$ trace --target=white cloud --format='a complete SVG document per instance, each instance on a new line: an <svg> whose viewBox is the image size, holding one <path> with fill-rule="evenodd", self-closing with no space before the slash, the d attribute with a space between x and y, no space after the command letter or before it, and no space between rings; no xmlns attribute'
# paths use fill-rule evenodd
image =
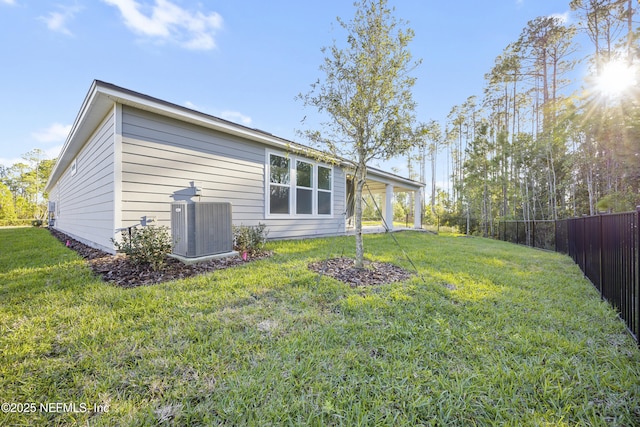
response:
<svg viewBox="0 0 640 427"><path fill-rule="evenodd" d="M236 123L240 123L249 126L252 122L252 118L241 113L236 111L227 110L217 113L207 113L221 118L225 120L231 121ZM184 106L190 109L206 113L206 111L190 101L184 102Z"/></svg>
<svg viewBox="0 0 640 427"><path fill-rule="evenodd" d="M17 163L23 163L25 162L24 159L18 158L8 159L10 158L4 158L0 157L0 165L7 167L9 167Z"/></svg>
<svg viewBox="0 0 640 427"><path fill-rule="evenodd" d="M14 5L16 4L15 0L0 0L0 2L8 5Z"/></svg>
<svg viewBox="0 0 640 427"><path fill-rule="evenodd" d="M43 155L40 159L53 159L59 156L63 146L61 145L56 145L56 146L43 150ZM21 157L17 158L6 158L0 157L0 166L10 167L15 164L20 163L29 163ZM25 154L32 150L26 150L25 148Z"/></svg>
<svg viewBox="0 0 640 427"><path fill-rule="evenodd" d="M63 146L64 145L57 145L55 146L44 150L45 154L45 158L50 159L57 158L60 154L62 150Z"/></svg>
<svg viewBox="0 0 640 427"><path fill-rule="evenodd" d="M145 6L134 0L103 0L106 4L117 7L122 15L126 26L135 33L161 42L170 41L178 44L185 48L193 50L209 50L216 47L214 33L222 27L223 19L217 12L206 14L199 11L193 12L184 9L166 0L156 0L153 6Z"/></svg>
<svg viewBox="0 0 640 427"><path fill-rule="evenodd" d="M226 120L232 121L237 123L239 122L245 125L250 125L252 122L252 118L243 114L239 112L231 111L224 111L220 113L220 117Z"/></svg>
<svg viewBox="0 0 640 427"><path fill-rule="evenodd" d="M564 24L568 24L570 19L570 13L568 10L567 12L560 14L561 13L552 14L551 17L554 18L558 19L560 23Z"/></svg>
<svg viewBox="0 0 640 427"><path fill-rule="evenodd" d="M71 125L65 125L58 123L54 123L49 127L45 129L32 133L32 137L38 141L38 142L45 143L61 142L65 141L71 129Z"/></svg>
<svg viewBox="0 0 640 427"><path fill-rule="evenodd" d="M190 109L194 110L199 111L199 110L198 106L190 101L186 101L184 104L184 106Z"/></svg>
<svg viewBox="0 0 640 427"><path fill-rule="evenodd" d="M40 16L39 19L45 23L50 30L62 33L70 36L74 34L67 27L69 20L70 22L81 9L79 6L58 6L59 11L51 12L46 16Z"/></svg>

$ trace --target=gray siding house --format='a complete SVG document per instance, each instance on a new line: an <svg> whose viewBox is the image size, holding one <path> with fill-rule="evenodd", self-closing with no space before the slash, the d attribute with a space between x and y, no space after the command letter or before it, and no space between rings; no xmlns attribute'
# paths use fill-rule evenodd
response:
<svg viewBox="0 0 640 427"><path fill-rule="evenodd" d="M112 238L118 238L121 229L139 224L142 216L156 217L158 224L171 226L171 202L184 200L231 203L233 223L248 225L266 224L271 238L276 239L345 234L349 229L348 186L350 182L348 164L338 159L323 161L308 147L247 127L101 81L94 81L84 101L47 184L53 227L90 246L114 253ZM385 194L385 216L392 216L391 201L394 191L415 192L416 208L421 206L423 184L371 168L368 174L370 189Z"/></svg>

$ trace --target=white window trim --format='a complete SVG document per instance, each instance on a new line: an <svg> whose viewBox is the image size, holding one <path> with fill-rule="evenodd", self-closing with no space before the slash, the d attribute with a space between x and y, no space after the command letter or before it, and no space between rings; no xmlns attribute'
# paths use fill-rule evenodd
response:
<svg viewBox="0 0 640 427"><path fill-rule="evenodd" d="M334 218L334 196L335 188L334 169L332 166L304 157L273 150L266 150L265 167L265 219L330 219ZM270 158L271 154L289 159L290 174L289 193L289 214L270 214L270 169L271 165ZM298 160L312 165L312 214L296 214L297 199L296 173ZM318 214L318 192L329 192L331 196L331 210L330 214ZM318 188L318 166L329 169L330 170L331 190L323 190ZM310 189L307 187L299 187L303 189Z"/></svg>
<svg viewBox="0 0 640 427"><path fill-rule="evenodd" d="M292 190L296 193L293 195L294 203L293 202L294 211L291 211L293 215L302 216L312 216L317 213L316 201L314 199L317 189L316 172L317 166L313 162L296 157L295 162L295 175L292 174L294 170L292 167L291 171L293 178L291 185ZM311 187L298 186L297 166L299 162L307 164L311 166ZM311 213L297 213L298 203L297 197L299 189L307 191L311 191Z"/></svg>
<svg viewBox="0 0 640 427"><path fill-rule="evenodd" d="M314 207L315 211L319 217L333 217L334 211L334 200L335 182L334 177L333 168L327 165L321 163L317 163L314 167L315 174L314 175L315 180L314 183L314 190L313 199ZM318 193L330 193L330 214L319 214L318 211L319 207L318 202ZM319 188L318 182L319 178L318 167L322 167L330 170L330 185L331 189L327 190Z"/></svg>

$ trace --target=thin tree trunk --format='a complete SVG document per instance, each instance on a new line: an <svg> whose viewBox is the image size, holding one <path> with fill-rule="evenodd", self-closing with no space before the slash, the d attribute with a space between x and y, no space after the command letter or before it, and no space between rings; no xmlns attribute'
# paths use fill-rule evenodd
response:
<svg viewBox="0 0 640 427"><path fill-rule="evenodd" d="M633 34L634 36L633 27L633 7L632 0L628 0L627 13L628 11L627 22L627 32L628 30L627 39L627 62L628 66L631 66L633 62Z"/></svg>
<svg viewBox="0 0 640 427"><path fill-rule="evenodd" d="M595 215L595 201L593 187L593 173L592 166L588 165L587 177L586 182L587 180L587 188L589 203L589 210L591 216Z"/></svg>
<svg viewBox="0 0 640 427"><path fill-rule="evenodd" d="M357 169L355 179L355 230L356 250L355 267L359 269L364 268L364 249L362 231L362 198L363 188L366 178L366 166L361 164Z"/></svg>
<svg viewBox="0 0 640 427"><path fill-rule="evenodd" d="M436 159L437 151L438 150L434 149L431 158L431 170L432 174L431 179L431 210L434 215L435 213L436 191Z"/></svg>

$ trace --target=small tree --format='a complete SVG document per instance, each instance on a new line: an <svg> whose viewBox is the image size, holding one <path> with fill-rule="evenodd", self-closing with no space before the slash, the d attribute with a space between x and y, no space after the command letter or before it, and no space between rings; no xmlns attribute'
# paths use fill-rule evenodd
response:
<svg viewBox="0 0 640 427"><path fill-rule="evenodd" d="M325 80L314 83L309 94L299 96L306 106L316 107L320 113L327 113L331 120L321 124L325 133L317 130L306 131L305 135L313 142L352 163L355 187L355 215L356 267L363 268L364 249L362 238L362 191L366 179L368 163L375 159L386 159L405 153L410 147L413 139L414 105L411 91L416 79L408 74L421 62L413 62L407 47L414 35L411 29L403 29L404 22L395 19L385 0L364 0L355 4L357 9L353 22L347 23L338 18L339 25L347 32L347 47L342 49L335 45L321 50L326 56L320 68L325 74Z"/></svg>

